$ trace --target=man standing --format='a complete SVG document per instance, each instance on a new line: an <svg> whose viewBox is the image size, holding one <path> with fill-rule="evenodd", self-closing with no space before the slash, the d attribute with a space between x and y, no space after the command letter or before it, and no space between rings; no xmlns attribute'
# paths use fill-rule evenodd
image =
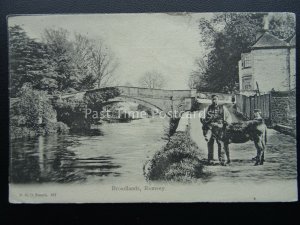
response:
<svg viewBox="0 0 300 225"><path fill-rule="evenodd" d="M231 123L232 121L231 115L226 107L218 104L219 97L216 95L212 95L212 103L208 108L205 117L205 121L206 119L207 123L213 123L211 122L223 124L224 129L225 129L227 125ZM214 161L214 143L216 138L212 135L207 145L208 145L208 160L209 164L213 159ZM218 156L220 159L222 150L221 147L221 143L216 140L218 147Z"/></svg>

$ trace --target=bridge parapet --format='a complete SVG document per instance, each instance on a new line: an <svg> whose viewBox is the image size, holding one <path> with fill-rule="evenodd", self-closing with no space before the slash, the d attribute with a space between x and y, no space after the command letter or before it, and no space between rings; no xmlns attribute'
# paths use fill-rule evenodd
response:
<svg viewBox="0 0 300 225"><path fill-rule="evenodd" d="M196 91L192 90L174 90L154 89L136 87L118 86L117 86L117 87L120 91L122 96L123 95L137 97L155 98L162 99L182 99L188 97L195 97L196 95Z"/></svg>

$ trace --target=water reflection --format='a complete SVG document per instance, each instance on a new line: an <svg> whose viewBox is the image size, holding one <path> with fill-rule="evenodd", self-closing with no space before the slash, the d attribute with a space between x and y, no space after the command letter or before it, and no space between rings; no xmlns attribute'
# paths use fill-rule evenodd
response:
<svg viewBox="0 0 300 225"><path fill-rule="evenodd" d="M161 121L134 121L133 123L127 124L108 124L101 126L101 129L91 135L54 135L29 139L19 139L11 142L10 182L15 183L31 183L54 182L64 183L75 182L95 182L122 177L125 179L134 179L132 178L144 179L142 173L142 166L147 157L147 153L155 151L163 144L160 140L163 130ZM145 130L145 124L149 127ZM158 146L153 145L153 141Z"/></svg>
<svg viewBox="0 0 300 225"><path fill-rule="evenodd" d="M20 140L12 142L11 173L11 182L16 183L54 182L82 182L86 180L89 175L100 176L112 174L116 176L121 175L117 172L112 170L121 166L113 162L113 157L107 157L103 156L92 158L78 158L74 152L69 147L75 148L76 146L81 144L76 141L76 138L70 138L67 136L59 136L55 135L46 137L41 136L36 139L26 140Z"/></svg>

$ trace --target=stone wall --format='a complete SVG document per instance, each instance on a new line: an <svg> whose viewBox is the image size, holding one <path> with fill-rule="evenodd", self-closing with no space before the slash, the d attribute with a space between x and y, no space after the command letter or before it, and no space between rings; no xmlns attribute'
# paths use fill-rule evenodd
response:
<svg viewBox="0 0 300 225"><path fill-rule="evenodd" d="M278 124L287 124L288 122L288 115L289 105L289 101L288 97L273 97L272 95L271 100L271 108L272 106L271 115L271 119L273 123Z"/></svg>
<svg viewBox="0 0 300 225"><path fill-rule="evenodd" d="M271 94L271 117L273 124L279 124L291 127L296 128L296 96L292 93L276 93L276 92Z"/></svg>

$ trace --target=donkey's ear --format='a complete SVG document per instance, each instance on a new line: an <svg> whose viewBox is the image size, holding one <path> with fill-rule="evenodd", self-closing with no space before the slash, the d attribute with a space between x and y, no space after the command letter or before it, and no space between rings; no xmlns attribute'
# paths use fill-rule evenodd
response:
<svg viewBox="0 0 300 225"><path fill-rule="evenodd" d="M200 121L203 125L205 123L204 120L204 118L200 118Z"/></svg>

